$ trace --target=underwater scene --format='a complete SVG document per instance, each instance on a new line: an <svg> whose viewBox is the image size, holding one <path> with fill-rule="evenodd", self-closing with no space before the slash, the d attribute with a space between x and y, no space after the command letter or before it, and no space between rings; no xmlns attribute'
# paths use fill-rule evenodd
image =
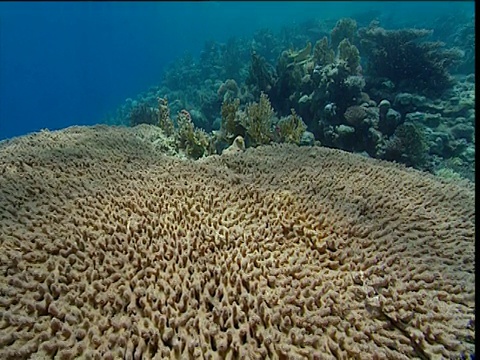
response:
<svg viewBox="0 0 480 360"><path fill-rule="evenodd" d="M473 1L378 1L258 2L203 1L192 2L0 2L0 359L475 359L475 14Z"/></svg>

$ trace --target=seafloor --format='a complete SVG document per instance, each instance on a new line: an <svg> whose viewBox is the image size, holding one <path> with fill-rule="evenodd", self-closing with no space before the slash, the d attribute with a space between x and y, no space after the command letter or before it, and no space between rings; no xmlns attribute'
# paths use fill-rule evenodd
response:
<svg viewBox="0 0 480 360"><path fill-rule="evenodd" d="M6 141L0 145L0 358L117 359L164 358L191 359L348 359L458 359L473 356L475 339L474 235L475 229L474 185L466 181L449 182L403 166L328 148L277 144L206 157L197 161L166 155L159 150L159 127L144 125L133 128L109 127L76 127L54 132L46 131Z"/></svg>

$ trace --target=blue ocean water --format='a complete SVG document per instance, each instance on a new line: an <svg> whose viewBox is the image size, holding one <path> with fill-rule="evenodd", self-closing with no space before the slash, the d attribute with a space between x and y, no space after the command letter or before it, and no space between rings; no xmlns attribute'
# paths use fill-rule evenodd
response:
<svg viewBox="0 0 480 360"><path fill-rule="evenodd" d="M473 14L474 2L230 2L208 1L200 2L0 2L0 140L46 128L53 130L77 124L82 125L99 123L124 100L160 82L165 66L187 52L198 56L206 40L224 41L233 36L247 36L262 28L277 29L313 18L320 19L339 18L365 12L377 12L391 27L407 25L419 27L442 14L462 10Z"/></svg>

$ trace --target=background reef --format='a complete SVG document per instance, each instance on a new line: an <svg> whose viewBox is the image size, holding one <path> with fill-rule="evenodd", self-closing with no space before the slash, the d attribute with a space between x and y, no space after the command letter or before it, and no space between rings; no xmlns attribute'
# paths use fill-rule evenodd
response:
<svg viewBox="0 0 480 360"><path fill-rule="evenodd" d="M158 85L127 100L108 118L107 123L134 126L144 123L159 125L171 139L172 151L180 151L190 157L196 158L215 153L219 154L230 147L242 149L275 142L288 142L303 145L319 145L362 154L369 157L394 161L445 177L474 179L475 155L475 135L474 18L466 15L452 19L450 15L440 17L420 28L398 22L394 26L378 20L378 13L368 12L335 20L311 20L275 31L267 28L256 31L252 37L233 37L224 42L207 41L198 57L187 53L169 65Z"/></svg>

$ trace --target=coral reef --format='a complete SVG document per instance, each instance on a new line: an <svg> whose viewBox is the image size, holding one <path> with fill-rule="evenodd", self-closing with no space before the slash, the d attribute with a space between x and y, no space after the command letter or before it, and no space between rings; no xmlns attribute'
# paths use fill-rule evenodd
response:
<svg viewBox="0 0 480 360"><path fill-rule="evenodd" d="M360 57L359 52L356 46L351 44L348 39L343 39L338 46L338 59L346 62L347 68L350 74L354 75L357 74L360 63Z"/></svg>
<svg viewBox="0 0 480 360"><path fill-rule="evenodd" d="M223 102L237 98L238 98L240 90L238 86L236 81L232 79L228 79L223 83L221 84L217 91L218 98L223 100L221 101Z"/></svg>
<svg viewBox="0 0 480 360"><path fill-rule="evenodd" d="M256 52L252 52L251 63L249 70L249 74L245 82L247 86L251 87L252 92L255 96L259 96L263 92L267 93L271 91L272 87L276 81L276 75L275 70L263 57L259 56Z"/></svg>
<svg viewBox="0 0 480 360"><path fill-rule="evenodd" d="M231 38L226 43L206 42L198 60L188 53L168 67L162 82L134 99L128 99L109 123L118 124L155 123L154 116L160 117L156 122L170 136L175 137L174 121L165 122L170 116L161 115L162 107L156 99L168 97L168 109L173 115L187 110L194 127L208 132L212 144L204 154L220 153L231 145L237 136L242 136L247 148L273 142L292 142L304 145L319 145L337 148L377 158L388 159L437 174L443 169L451 170L473 181L475 177L475 76L471 74L474 45L473 16L453 12L447 19L455 18L458 23L446 25L439 19L426 19L418 24L423 28L410 28L410 22L398 23L395 19L377 15L372 11L352 18L308 21L283 28L277 32L265 28L254 33L252 38ZM422 128L421 145L417 148L405 147L401 140L404 122ZM266 97L270 107L269 116L255 114L260 103L267 104ZM426 151L423 156L400 152L406 148ZM382 28L377 18L392 29ZM295 116L303 121L297 123ZM136 120L131 121L131 113Z"/></svg>
<svg viewBox="0 0 480 360"><path fill-rule="evenodd" d="M367 117L367 113L364 107L355 105L353 106L348 107L344 113L344 117L347 123L348 124L354 127L360 127L363 123L363 122Z"/></svg>
<svg viewBox="0 0 480 360"><path fill-rule="evenodd" d="M280 144L252 148L237 153L203 158L197 161L164 155L147 139L147 130L161 134L159 127L145 124L134 127L76 127L54 132L45 131L12 140L0 146L0 358L6 360L36 358L85 359L242 359L297 358L330 359L467 359L475 355L475 188L470 182L445 180L401 166L333 149Z"/></svg>
<svg viewBox="0 0 480 360"><path fill-rule="evenodd" d="M274 111L266 94L262 92L259 102L254 102L247 105L244 112L240 117L240 122L246 130L246 143L252 146L256 146L271 143L273 136L272 127Z"/></svg>
<svg viewBox="0 0 480 360"><path fill-rule="evenodd" d="M325 35L321 40L318 40L315 44L313 51L313 60L317 66L324 66L333 63L335 59L335 53L333 49L329 46L328 39Z"/></svg>
<svg viewBox="0 0 480 360"><path fill-rule="evenodd" d="M192 158L197 159L205 155L211 154L211 144L208 133L201 129L195 128L190 115L188 111L183 110L177 114L177 122L178 128L175 135L177 139L179 148L184 149L187 155Z"/></svg>
<svg viewBox="0 0 480 360"><path fill-rule="evenodd" d="M342 41L346 39L349 43L353 43L355 39L357 30L357 24L355 20L351 18L345 18L338 20L335 26L332 30L330 36L332 48L337 48Z"/></svg>
<svg viewBox="0 0 480 360"><path fill-rule="evenodd" d="M299 51L289 50L286 53L289 60L287 61L290 63L300 63L305 62L309 58L311 54L312 48L311 42L308 41L305 47Z"/></svg>
<svg viewBox="0 0 480 360"><path fill-rule="evenodd" d="M170 117L170 110L168 106L168 100L165 98L160 98L159 96L158 101L158 126L164 131L167 136L169 136L173 135L174 131L174 126L173 122Z"/></svg>
<svg viewBox="0 0 480 360"><path fill-rule="evenodd" d="M246 148L245 143L245 142L242 136L240 136L240 135L236 137L231 145L222 152L222 156L224 154L233 154L245 151Z"/></svg>
<svg viewBox="0 0 480 360"><path fill-rule="evenodd" d="M430 25L433 31L433 38L437 41L443 41L450 46L460 48L464 55L458 64L454 65L453 70L457 73L470 74L475 72L475 18L474 14L470 14L465 11L452 11L444 14L440 14L435 18L434 22Z"/></svg>
<svg viewBox="0 0 480 360"><path fill-rule="evenodd" d="M385 153L383 157L388 160L398 161L410 166L414 164L424 164L426 160L426 156L428 148L424 132L420 125L414 123L406 122L405 123L397 127L392 137L385 143Z"/></svg>
<svg viewBox="0 0 480 360"><path fill-rule="evenodd" d="M221 129L223 136L228 139L232 139L239 135L245 135L245 130L238 118L238 112L240 108L240 101L238 98L233 100L227 100L222 103L221 114L222 116Z"/></svg>
<svg viewBox="0 0 480 360"><path fill-rule="evenodd" d="M293 108L290 115L277 119L267 95L263 93L261 93L259 103L255 102L247 104L244 109L240 109L240 100L227 101L222 104L222 126L219 135L219 140L225 139L229 144L231 139L240 137L244 138L246 146L256 146L268 144L273 141L278 142L283 142L301 144L303 136L307 128L301 117L300 117Z"/></svg>
<svg viewBox="0 0 480 360"><path fill-rule="evenodd" d="M367 70L370 76L378 78L384 78L392 81L395 87L408 91L429 94L440 94L451 86L452 79L448 69L453 65L459 62L462 56L461 50L453 48L445 48L442 42L421 41L433 32L426 29L409 29L387 30L379 26L378 22L372 22L369 27L359 29L358 34L363 52L368 60Z"/></svg>
<svg viewBox="0 0 480 360"><path fill-rule="evenodd" d="M157 120L157 115L154 109L146 104L142 103L137 105L132 108L129 114L129 120L130 126L135 126L141 124L155 124Z"/></svg>
<svg viewBox="0 0 480 360"><path fill-rule="evenodd" d="M282 142L300 144L302 139L302 137L307 128L305 124L301 118L292 107L291 112L291 116L283 117L277 121L275 128L275 136L277 142Z"/></svg>

